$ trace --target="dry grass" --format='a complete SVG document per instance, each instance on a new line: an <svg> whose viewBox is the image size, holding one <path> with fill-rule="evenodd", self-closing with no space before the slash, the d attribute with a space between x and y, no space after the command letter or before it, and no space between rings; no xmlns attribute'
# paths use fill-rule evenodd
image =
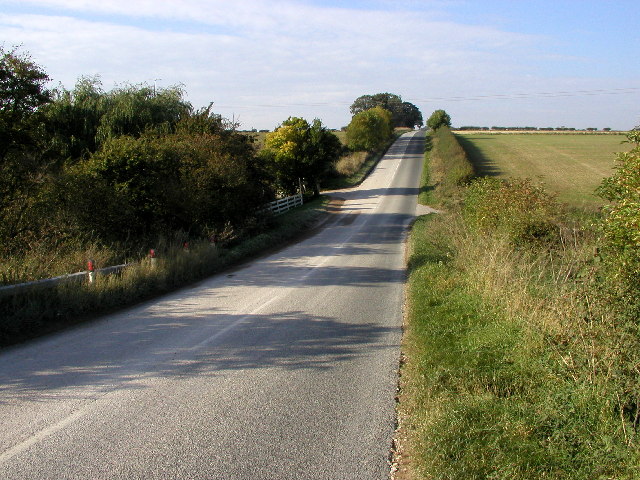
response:
<svg viewBox="0 0 640 480"><path fill-rule="evenodd" d="M336 164L335 167L336 172L342 176L350 176L355 174L360 170L367 159L368 154L364 151L355 151L357 152L352 152L340 158Z"/></svg>
<svg viewBox="0 0 640 480"><path fill-rule="evenodd" d="M99 274L93 284L64 283L53 287L34 288L18 292L6 292L0 296L0 347L11 344L62 328L87 318L162 294L212 274L222 269L289 241L313 225L326 210L328 198L322 197L271 220L270 228L255 236L243 239L235 245L213 247L208 240L192 240L187 252L182 247L182 242L169 241L156 245L159 257L153 262L146 257L117 274L104 276ZM79 250L76 255L84 267L88 255L98 262L98 267L105 266L100 259L107 258L101 250L92 247L87 250Z"/></svg>

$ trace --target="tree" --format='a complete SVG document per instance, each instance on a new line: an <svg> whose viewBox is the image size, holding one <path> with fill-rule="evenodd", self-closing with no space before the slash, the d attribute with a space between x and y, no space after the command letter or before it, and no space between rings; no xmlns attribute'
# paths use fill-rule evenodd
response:
<svg viewBox="0 0 640 480"><path fill-rule="evenodd" d="M319 196L319 182L329 171L334 164L339 158L343 148L339 138L325 127L324 127L319 119L314 119L309 131L307 176L311 181L315 196Z"/></svg>
<svg viewBox="0 0 640 480"><path fill-rule="evenodd" d="M99 143L115 136L124 135L129 135L137 137L151 127L164 133L170 133L180 119L189 115L193 109L190 103L183 100L184 92L181 87L173 87L157 90L154 86L144 85L126 85L126 86L115 89L105 97L103 109L96 135Z"/></svg>
<svg viewBox="0 0 640 480"><path fill-rule="evenodd" d="M74 90L68 90L61 88L54 90L52 102L45 107L44 112L51 143L49 147L50 155L59 159L71 158L77 160L97 150L97 140L96 135L103 112L104 101L106 94L102 89L99 77L81 77L77 82Z"/></svg>
<svg viewBox="0 0 640 480"><path fill-rule="evenodd" d="M375 107L381 107L391 112L392 127L404 127L413 128L417 126L421 127L423 124L423 118L419 109L414 105L408 102L403 102L399 95L387 93L380 93L372 95L364 95L356 99L350 107L350 111L352 116Z"/></svg>
<svg viewBox="0 0 640 480"><path fill-rule="evenodd" d="M43 70L31 60L28 54L21 54L15 49L6 52L0 45L0 245L2 250L10 250L18 235L32 228L27 215L46 169L41 150L43 126L41 110L50 100L50 92L44 87L49 78Z"/></svg>
<svg viewBox="0 0 640 480"><path fill-rule="evenodd" d="M451 119L449 115L445 111L440 109L433 112L427 121L427 125L430 129L435 130L443 126L451 127Z"/></svg>
<svg viewBox="0 0 640 480"><path fill-rule="evenodd" d="M39 109L50 101L51 93L44 88L49 79L48 75L37 65L33 62L28 54L19 54L16 49L7 52L0 45L0 158L4 157L9 150L32 144L36 124L33 120Z"/></svg>
<svg viewBox="0 0 640 480"><path fill-rule="evenodd" d="M149 129L169 134L174 131L178 122L193 113L192 105L183 100L184 93L180 87L171 87L164 89L157 89L148 85L127 85L108 92L103 91L99 77L81 77L72 91L62 88L55 90L53 100L44 111L47 118L47 125L52 139L51 148L51 155L71 159L75 161L96 151L106 140L123 135L139 137Z"/></svg>
<svg viewBox="0 0 640 480"><path fill-rule="evenodd" d="M341 150L341 145L338 138L323 126L320 120L314 119L312 126L304 118L290 117L273 132L267 135L262 156L271 166L272 171L278 185L284 193L292 194L296 192L300 180L313 189L315 194L319 194L319 182L330 167L338 158Z"/></svg>
<svg viewBox="0 0 640 480"><path fill-rule="evenodd" d="M390 112L381 107L377 106L376 107L360 112L353 117L347 129L347 144L351 149L356 150L377 151L385 146L393 134L393 130Z"/></svg>

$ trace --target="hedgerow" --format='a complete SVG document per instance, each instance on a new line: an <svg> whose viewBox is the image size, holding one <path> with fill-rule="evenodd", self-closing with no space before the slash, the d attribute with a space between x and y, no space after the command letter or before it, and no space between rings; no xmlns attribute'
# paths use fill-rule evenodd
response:
<svg viewBox="0 0 640 480"><path fill-rule="evenodd" d="M410 237L409 317L404 343L405 361L402 368L400 415L401 435L408 437L406 448L415 478L572 479L612 478L636 478L640 463L640 370L640 330L638 326L637 236L638 148L621 157L617 174L604 182L601 192L612 202L599 224L579 223L541 187L526 179L477 179L454 190L444 182L434 185L439 194L458 196L459 201L447 202L447 213L419 219ZM448 167L447 156L441 157L443 167Z"/></svg>

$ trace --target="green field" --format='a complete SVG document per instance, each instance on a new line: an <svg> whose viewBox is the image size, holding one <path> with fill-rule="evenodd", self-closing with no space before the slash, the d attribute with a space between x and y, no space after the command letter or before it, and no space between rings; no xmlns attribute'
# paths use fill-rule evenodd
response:
<svg viewBox="0 0 640 480"><path fill-rule="evenodd" d="M558 199L573 207L593 209L603 204L603 200L595 195L594 191L603 178L610 176L615 165L615 152L628 150L628 145L621 143L626 138L622 135L554 134L498 134L476 133L471 134L457 133L457 137L481 175L507 177L530 178L544 183L549 191L558 195Z"/></svg>

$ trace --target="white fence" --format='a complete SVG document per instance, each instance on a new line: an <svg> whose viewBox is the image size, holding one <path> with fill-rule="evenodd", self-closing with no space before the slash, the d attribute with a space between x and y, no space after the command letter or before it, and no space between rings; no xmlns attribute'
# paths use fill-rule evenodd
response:
<svg viewBox="0 0 640 480"><path fill-rule="evenodd" d="M303 197L301 193L296 195L287 197L276 200L269 203L264 206L263 211L271 211L274 215L278 215L287 211L292 208L298 206L303 205Z"/></svg>

